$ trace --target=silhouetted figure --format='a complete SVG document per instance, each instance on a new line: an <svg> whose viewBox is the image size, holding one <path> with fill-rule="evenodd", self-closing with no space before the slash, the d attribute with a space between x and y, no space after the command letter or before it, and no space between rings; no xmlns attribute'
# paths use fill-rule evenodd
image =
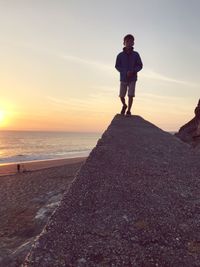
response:
<svg viewBox="0 0 200 267"><path fill-rule="evenodd" d="M124 47L122 52L117 55L115 67L120 73L120 91L119 95L122 103L123 105L121 112L122 116L126 113L127 117L131 115L131 109L133 101L133 97L135 97L135 87L137 79L137 72L138 72L142 69L143 65L140 56L138 52L134 51L133 47L134 45L134 36L130 34L129 34L124 37ZM128 88L128 106L126 105L125 98L127 91ZM127 113L126 111L127 108Z"/></svg>
<svg viewBox="0 0 200 267"><path fill-rule="evenodd" d="M20 173L20 164L17 164L17 172Z"/></svg>

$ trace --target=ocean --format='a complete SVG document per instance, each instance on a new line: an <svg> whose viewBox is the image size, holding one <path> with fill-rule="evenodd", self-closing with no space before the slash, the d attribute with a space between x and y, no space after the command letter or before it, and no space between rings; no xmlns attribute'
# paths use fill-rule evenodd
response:
<svg viewBox="0 0 200 267"><path fill-rule="evenodd" d="M102 133L92 133L52 132L26 131L0 131L0 164L10 163L17 162L23 162L39 160L58 159L64 158L83 157L88 156L91 151L95 146Z"/></svg>

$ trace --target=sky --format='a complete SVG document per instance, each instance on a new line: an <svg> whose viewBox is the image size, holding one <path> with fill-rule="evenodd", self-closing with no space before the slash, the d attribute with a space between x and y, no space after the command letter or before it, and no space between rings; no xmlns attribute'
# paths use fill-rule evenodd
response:
<svg viewBox="0 0 200 267"><path fill-rule="evenodd" d="M127 1L105 0L0 0L0 130L31 130L66 131L103 132L116 114L120 112L121 106L119 96L119 74L114 66L117 54L123 50L123 37L129 33L135 36L135 51L139 52L143 62L144 67L138 74L138 80L136 86L136 96L133 103L132 113L141 116L166 131L176 131L184 124L193 118L195 108L199 99L200 75L200 18L199 14L200 6L200 0L150 0Z"/></svg>

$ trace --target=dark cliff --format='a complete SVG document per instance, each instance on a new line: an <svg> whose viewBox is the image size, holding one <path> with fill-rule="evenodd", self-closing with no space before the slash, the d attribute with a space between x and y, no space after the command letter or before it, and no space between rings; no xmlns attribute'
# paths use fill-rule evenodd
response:
<svg viewBox="0 0 200 267"><path fill-rule="evenodd" d="M195 116L188 122L179 129L178 133L174 134L183 141L193 146L191 147L196 147L200 148L200 99L194 111Z"/></svg>

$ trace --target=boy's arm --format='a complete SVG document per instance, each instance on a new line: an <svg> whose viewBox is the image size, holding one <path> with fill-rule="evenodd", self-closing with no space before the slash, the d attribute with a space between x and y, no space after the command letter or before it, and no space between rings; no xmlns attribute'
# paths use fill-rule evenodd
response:
<svg viewBox="0 0 200 267"><path fill-rule="evenodd" d="M116 59L115 69L116 68L121 74L122 70L121 61L119 54Z"/></svg>
<svg viewBox="0 0 200 267"><path fill-rule="evenodd" d="M143 68L143 64L139 54L137 52L137 58L135 66L133 72L137 73L138 72Z"/></svg>
<svg viewBox="0 0 200 267"><path fill-rule="evenodd" d="M133 70L127 72L127 77L129 78L136 74L138 72L143 68L143 64L141 59L139 53L137 53L137 56L135 65L133 69Z"/></svg>

